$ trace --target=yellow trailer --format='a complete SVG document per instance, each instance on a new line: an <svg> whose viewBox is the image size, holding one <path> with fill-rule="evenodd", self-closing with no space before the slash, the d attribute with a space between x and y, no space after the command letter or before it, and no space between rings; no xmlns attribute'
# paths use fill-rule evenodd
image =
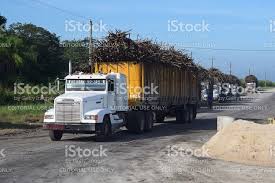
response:
<svg viewBox="0 0 275 183"><path fill-rule="evenodd" d="M95 72L108 73L112 72L125 74L127 82L129 106L135 107L136 106L153 106L152 110L155 110L156 116L158 121L162 121L167 114L174 111L176 114L177 120L186 121L190 121L196 117L197 107L200 100L200 85L197 73L189 69L183 69L169 64L161 63L142 62L132 61L122 61L118 62L99 62L95 64Z"/></svg>

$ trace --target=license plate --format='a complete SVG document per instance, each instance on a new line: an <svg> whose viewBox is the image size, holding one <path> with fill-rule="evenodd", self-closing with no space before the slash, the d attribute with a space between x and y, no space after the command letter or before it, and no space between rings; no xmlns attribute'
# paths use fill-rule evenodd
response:
<svg viewBox="0 0 275 183"><path fill-rule="evenodd" d="M42 126L46 129L55 130L64 130L64 125L54 124L49 124Z"/></svg>

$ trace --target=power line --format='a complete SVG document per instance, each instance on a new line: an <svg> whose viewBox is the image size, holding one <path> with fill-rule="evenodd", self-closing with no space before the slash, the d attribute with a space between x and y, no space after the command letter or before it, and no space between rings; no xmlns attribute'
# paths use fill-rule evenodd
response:
<svg viewBox="0 0 275 183"><path fill-rule="evenodd" d="M215 48L197 47L190 47L180 46L183 48L195 49L204 50L222 51L231 51L248 52L275 52L275 50L259 49L247 49L229 48ZM89 21L91 18L81 15L78 14L68 10L60 8L51 4L46 3L40 0L29 0L35 2L43 6L45 6L49 8L52 8L66 14L83 19L86 21Z"/></svg>
<svg viewBox="0 0 275 183"><path fill-rule="evenodd" d="M197 47L184 47L183 45L183 48L196 49L204 50L208 50L223 51L236 51L251 52L275 52L275 50L258 49L242 49L226 48L213 48Z"/></svg>
<svg viewBox="0 0 275 183"><path fill-rule="evenodd" d="M80 15L76 13L72 12L68 10L63 9L50 4L44 2L40 0L29 0L35 2L43 6L45 6L49 8L52 8L66 14L68 14L72 16L80 18L86 20L88 20L91 19L82 15Z"/></svg>

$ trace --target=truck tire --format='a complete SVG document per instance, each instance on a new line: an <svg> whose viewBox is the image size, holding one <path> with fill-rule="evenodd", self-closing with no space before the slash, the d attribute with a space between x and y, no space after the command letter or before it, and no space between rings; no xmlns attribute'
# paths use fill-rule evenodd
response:
<svg viewBox="0 0 275 183"><path fill-rule="evenodd" d="M179 123L186 123L187 122L186 115L187 114L185 110L183 109L176 109L176 121Z"/></svg>
<svg viewBox="0 0 275 183"><path fill-rule="evenodd" d="M197 116L197 107L195 105L193 108L193 120L195 120Z"/></svg>
<svg viewBox="0 0 275 183"><path fill-rule="evenodd" d="M103 123L98 123L96 127L96 132L95 141L99 142L103 142L109 139L109 138L112 134L112 129L110 119L108 115L105 115L103 121Z"/></svg>
<svg viewBox="0 0 275 183"><path fill-rule="evenodd" d="M190 112L191 114L190 107L187 107L187 109L185 111L184 119L185 123L191 123L192 122L191 117L191 116Z"/></svg>
<svg viewBox="0 0 275 183"><path fill-rule="evenodd" d="M165 119L165 115L164 115L161 113L157 113L156 116L156 122L161 123L163 123Z"/></svg>
<svg viewBox="0 0 275 183"><path fill-rule="evenodd" d="M53 141L60 141L63 135L63 131L57 130L50 130L49 133L50 139Z"/></svg>
<svg viewBox="0 0 275 183"><path fill-rule="evenodd" d="M176 122L178 123L182 123L183 121L182 114L183 110L177 109L176 110Z"/></svg>
<svg viewBox="0 0 275 183"><path fill-rule="evenodd" d="M128 131L130 132L134 132L134 127L133 123L134 125L136 118L135 120L136 117L135 112L131 112L133 111L129 112L128 112L127 116L126 120L127 118L126 122L126 125L125 125Z"/></svg>
<svg viewBox="0 0 275 183"><path fill-rule="evenodd" d="M153 118L153 113L151 111L147 111L146 113L145 111L145 124L144 131L148 131L146 132L152 131L153 125L153 121L154 123Z"/></svg>
<svg viewBox="0 0 275 183"><path fill-rule="evenodd" d="M143 111L131 111L133 112L129 112L127 122L126 128L131 132L140 134L141 133L144 131L145 123L145 115Z"/></svg>
<svg viewBox="0 0 275 183"><path fill-rule="evenodd" d="M188 114L187 118L188 117L187 121L188 123L192 123L193 119L193 106L190 106L190 108L189 106L187 110L188 112L187 116Z"/></svg>

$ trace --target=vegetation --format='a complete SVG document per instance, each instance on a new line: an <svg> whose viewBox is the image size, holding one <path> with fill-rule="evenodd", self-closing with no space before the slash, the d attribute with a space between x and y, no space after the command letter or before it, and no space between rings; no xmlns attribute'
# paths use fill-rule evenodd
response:
<svg viewBox="0 0 275 183"><path fill-rule="evenodd" d="M64 51L63 58L65 60L71 60L73 64L73 71L79 71L90 72L90 68L88 62L89 57L88 50L89 39L85 39L83 40L70 40L63 41L61 44L61 48L62 46Z"/></svg>
<svg viewBox="0 0 275 183"><path fill-rule="evenodd" d="M248 83L256 83L256 86L258 86L258 80L256 76L252 75L249 75L245 77L245 82Z"/></svg>
<svg viewBox="0 0 275 183"><path fill-rule="evenodd" d="M0 122L12 122L16 123L27 122L42 122L44 114L45 111L51 107L52 107L52 104L40 104L24 105L20 104L22 105L8 105L0 106L0 113L1 119L0 117Z"/></svg>
<svg viewBox="0 0 275 183"><path fill-rule="evenodd" d="M263 80L259 80L258 82L260 87L275 87L275 82L274 82L267 80L268 81Z"/></svg>

